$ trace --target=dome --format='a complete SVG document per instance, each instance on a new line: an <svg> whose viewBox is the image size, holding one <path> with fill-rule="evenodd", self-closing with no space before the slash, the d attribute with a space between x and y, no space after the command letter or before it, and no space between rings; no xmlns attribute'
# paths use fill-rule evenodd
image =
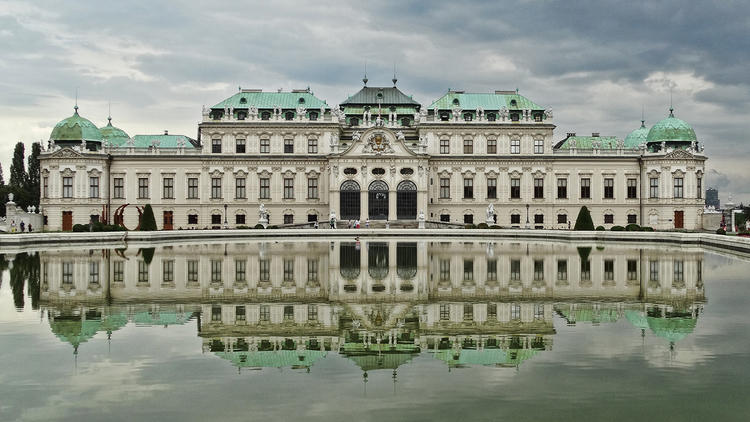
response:
<svg viewBox="0 0 750 422"><path fill-rule="evenodd" d="M107 140L113 145L118 146L123 144L130 138L126 132L119 128L115 127L111 124L111 117L108 117L108 124L105 126L99 129L103 140Z"/></svg>
<svg viewBox="0 0 750 422"><path fill-rule="evenodd" d="M645 125L645 121L643 119L640 127L634 130L629 134L628 134L624 140L624 147L631 149L639 147L642 144L646 143L649 130Z"/></svg>
<svg viewBox="0 0 750 422"><path fill-rule="evenodd" d="M697 140L696 134L691 126L686 122L673 116L673 109L670 109L670 115L657 123L649 130L647 138L647 143L672 142L685 142L689 143Z"/></svg>
<svg viewBox="0 0 750 422"><path fill-rule="evenodd" d="M79 142L83 140L90 141L102 141L102 135L97 126L87 119L81 117L78 113L78 108L76 105L74 115L63 120L56 124L50 136L50 140L55 141L75 141Z"/></svg>

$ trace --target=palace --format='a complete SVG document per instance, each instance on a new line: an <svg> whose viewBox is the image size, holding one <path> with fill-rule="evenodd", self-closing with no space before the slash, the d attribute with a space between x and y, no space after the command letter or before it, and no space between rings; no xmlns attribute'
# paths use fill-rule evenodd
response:
<svg viewBox="0 0 750 422"><path fill-rule="evenodd" d="M672 113L649 129L644 123L625 137L568 134L563 140L555 139L552 111L511 90L477 93L451 90L425 107L396 87L370 87L365 77L362 89L333 108L308 89L270 92L245 88L204 111L197 138L168 134L130 136L110 123L100 128L76 112L56 125L41 156L42 204L46 230L71 230L73 225L99 221L120 223L133 230L138 224L138 208L151 204L160 230L181 229L254 227L265 216L271 225L293 225L330 219L370 221L375 228L390 223L409 228L422 219L433 225L486 223L503 227L569 229L583 204L589 208L595 225L607 228L634 223L659 229L701 229L704 204L702 181L706 157L692 127Z"/></svg>

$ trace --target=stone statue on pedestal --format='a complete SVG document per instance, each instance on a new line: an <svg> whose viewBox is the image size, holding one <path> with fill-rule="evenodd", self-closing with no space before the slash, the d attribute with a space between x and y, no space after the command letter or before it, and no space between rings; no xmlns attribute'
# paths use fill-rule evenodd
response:
<svg viewBox="0 0 750 422"><path fill-rule="evenodd" d="M495 213L494 204L490 203L487 208L486 213L486 223L489 225L494 225L495 223Z"/></svg>

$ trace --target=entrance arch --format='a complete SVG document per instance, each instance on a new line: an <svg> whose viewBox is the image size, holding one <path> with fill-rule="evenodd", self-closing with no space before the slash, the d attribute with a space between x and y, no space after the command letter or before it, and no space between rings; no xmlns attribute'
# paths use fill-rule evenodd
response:
<svg viewBox="0 0 750 422"><path fill-rule="evenodd" d="M389 193L388 186L383 180L376 180L369 185L368 192L368 211L369 219L374 220L385 220L388 218L389 210Z"/></svg>
<svg viewBox="0 0 750 422"><path fill-rule="evenodd" d="M339 217L343 220L352 220L360 218L360 211L361 207L360 200L360 186L356 181L348 180L343 182L340 188L340 212Z"/></svg>
<svg viewBox="0 0 750 422"><path fill-rule="evenodd" d="M408 219L412 220L417 218L417 188L413 181L406 180L399 183L397 187L397 217L399 220L404 219Z"/></svg>

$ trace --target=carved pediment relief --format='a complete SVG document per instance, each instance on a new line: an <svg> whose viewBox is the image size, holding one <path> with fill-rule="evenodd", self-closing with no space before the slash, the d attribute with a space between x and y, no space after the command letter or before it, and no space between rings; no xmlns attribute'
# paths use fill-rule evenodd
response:
<svg viewBox="0 0 750 422"><path fill-rule="evenodd" d="M671 152L667 153L664 158L667 159L691 159L695 157L690 153L684 150L680 149L676 149Z"/></svg>
<svg viewBox="0 0 750 422"><path fill-rule="evenodd" d="M80 153L68 147L64 147L57 151L53 152L50 156L52 158L79 158L84 156Z"/></svg>

